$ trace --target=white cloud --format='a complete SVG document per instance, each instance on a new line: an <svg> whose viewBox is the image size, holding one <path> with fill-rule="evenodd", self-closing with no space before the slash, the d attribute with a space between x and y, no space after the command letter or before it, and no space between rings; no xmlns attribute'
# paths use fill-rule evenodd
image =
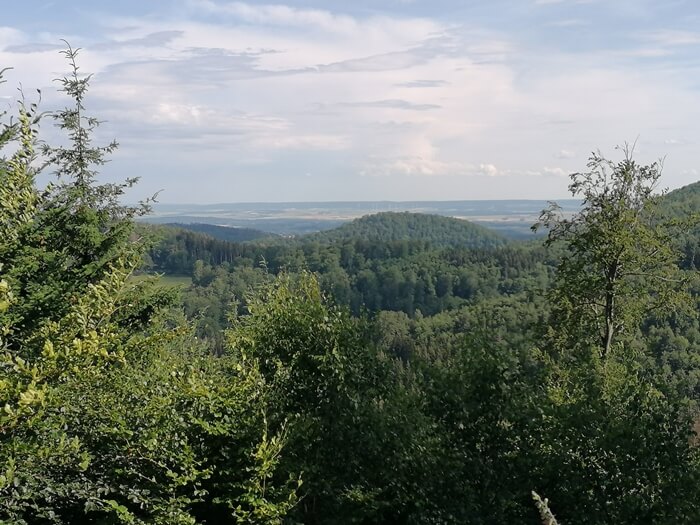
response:
<svg viewBox="0 0 700 525"><path fill-rule="evenodd" d="M15 45L23 42L26 38L23 33L19 30L15 28L4 26L0 26L0 50L8 46Z"/></svg>
<svg viewBox="0 0 700 525"><path fill-rule="evenodd" d="M258 25L265 25L294 26L307 29L314 28L329 32L351 33L358 30L358 22L353 18L346 15L337 15L327 11L315 9L301 9L279 4L255 5L242 2L225 2L219 3L208 0L194 0L192 3L194 7L212 13L230 15L246 23Z"/></svg>
<svg viewBox="0 0 700 525"><path fill-rule="evenodd" d="M566 194L566 174L583 168L580 153L616 144L640 134L649 140L644 150L663 155L658 146L682 146L680 137L696 137L700 96L696 74L666 59L682 47L694 44L696 33L651 31L612 52L549 46L545 54L517 30L497 33L470 24L403 15L348 15L333 9L306 9L289 5L199 0L185 0L189 8L161 18L100 18L104 37L79 36L73 43L84 48L79 58L82 70L96 73L87 103L89 111L109 121L103 128L119 139L130 158L153 158L156 151L162 171L246 173L251 165L264 166L267 174L289 174L289 165L299 165L298 173L313 172L315 182L330 172L337 197L346 198L347 189L362 188L357 174L380 176L362 183L384 185L385 194L365 197L389 198L397 185L392 177L405 176L402 191L442 176L436 188L452 199L475 192L458 180L477 178L495 196L544 195L555 198ZM55 48L59 37L0 28L0 63L18 67L7 80L21 79L25 86L44 87L45 107L53 107L56 96L49 81L68 69ZM675 177L689 179L694 161L689 148L674 147ZM0 86L0 96L14 98L16 83ZM573 18L553 22L565 26L580 22ZM264 190L283 191L275 185L259 183ZM546 188L533 177L548 176ZM219 201L228 198L211 190Z"/></svg>
<svg viewBox="0 0 700 525"><path fill-rule="evenodd" d="M590 23L586 20L581 19L577 19L571 18L573 19L564 19L551 22L548 25L552 27L565 28L572 28L586 26Z"/></svg>
<svg viewBox="0 0 700 525"><path fill-rule="evenodd" d="M668 138L663 141L664 145L673 146L686 146L692 144L689 140L681 138Z"/></svg>
<svg viewBox="0 0 700 525"><path fill-rule="evenodd" d="M364 165L359 173L364 176L438 176L442 177L449 176L467 176L481 174L485 174L485 167L490 165L476 166L466 163L442 161L434 158L415 156L407 156L391 159L377 159Z"/></svg>
<svg viewBox="0 0 700 525"><path fill-rule="evenodd" d="M543 173L547 175L562 176L568 176L569 172L559 167L544 167L542 171L543 171Z"/></svg>
<svg viewBox="0 0 700 525"><path fill-rule="evenodd" d="M217 2L210 0L190 0L190 4L194 9L221 15L228 15L237 21L256 26L275 26L300 29L304 31L321 31L336 37L356 39L360 37L370 41L388 36L400 41L419 35L424 37L441 31L441 25L431 20L422 18L376 16L360 19L344 14L334 13L328 10L300 8L282 4L256 4L241 2Z"/></svg>
<svg viewBox="0 0 700 525"><path fill-rule="evenodd" d="M436 104L418 103L400 99L386 99L384 100L349 102L339 103L335 105L336 107L355 108L366 108L379 109L383 108L404 110L425 111L439 109L442 107Z"/></svg>
<svg viewBox="0 0 700 525"><path fill-rule="evenodd" d="M500 173L496 166L492 164L480 164L479 167L479 172L490 177L494 177L499 175Z"/></svg>
<svg viewBox="0 0 700 525"><path fill-rule="evenodd" d="M561 149L555 156L556 158L561 159L570 159L575 157L576 156L575 152L565 149Z"/></svg>
<svg viewBox="0 0 700 525"><path fill-rule="evenodd" d="M289 134L279 135L260 136L254 140L253 145L261 148L268 149L315 151L340 151L349 149L351 142L347 136L337 135L303 135Z"/></svg>
<svg viewBox="0 0 700 525"><path fill-rule="evenodd" d="M643 35L644 39L665 47L686 46L700 44L700 33L696 32L673 30L661 30L657 31L652 31Z"/></svg>

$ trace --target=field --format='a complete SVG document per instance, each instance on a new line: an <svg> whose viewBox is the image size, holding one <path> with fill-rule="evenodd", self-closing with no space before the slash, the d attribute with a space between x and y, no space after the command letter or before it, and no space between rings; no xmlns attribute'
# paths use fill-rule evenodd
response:
<svg viewBox="0 0 700 525"><path fill-rule="evenodd" d="M203 223L223 226L251 228L282 235L295 236L334 228L359 217L384 211L426 213L465 219L495 230L511 238L531 238L530 227L537 219L541 210L549 206L546 200L486 200L481 201L420 201L392 202L388 201L364 202L257 203L235 203L206 205L170 204L156 204L152 215L144 220L153 223ZM579 208L579 200L564 200L559 202L565 215L571 214Z"/></svg>

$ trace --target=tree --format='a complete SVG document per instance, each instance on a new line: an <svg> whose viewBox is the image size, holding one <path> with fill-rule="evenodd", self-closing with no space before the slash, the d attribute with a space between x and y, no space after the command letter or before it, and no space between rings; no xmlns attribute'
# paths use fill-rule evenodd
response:
<svg viewBox="0 0 700 525"><path fill-rule="evenodd" d="M651 316L657 319L681 312L690 301L685 275L679 268L673 241L674 232L691 224L693 219L665 222L658 206L662 193L656 193L662 167L660 162L642 167L632 159L633 148L626 146L620 162L613 162L594 152L589 161L589 172L571 174L571 195L582 198L581 211L567 218L555 204L543 212L534 229L543 226L550 230L545 244L560 246L562 253L550 299L552 306L549 331L542 356L546 375L542 382L547 397L538 404L542 414L532 488L550 496L563 523L697 522L697 450L692 444L692 423L686 399L679 395L651 358L641 329Z"/></svg>
<svg viewBox="0 0 700 525"><path fill-rule="evenodd" d="M557 309L555 313L556 323L566 328L565 332L580 342L590 341L592 335L602 357L609 355L616 341L624 334L633 334L645 316L652 312L673 313L688 303L689 298L684 286L685 280L677 265L679 255L674 251L672 240L674 231L686 225L679 221L661 222L657 208L662 193L656 193L662 169L661 161L642 167L633 158L633 147L624 146L622 160L616 163L603 157L600 153L593 153L587 165L590 171L572 174L569 189L573 196L582 198L582 210L568 219L554 202L543 212L533 230L543 227L548 229L547 246L563 241L565 252L559 265L552 297Z"/></svg>
<svg viewBox="0 0 700 525"><path fill-rule="evenodd" d="M98 121L84 115L83 103L90 79L79 74L74 60L77 52L66 50L73 72L60 83L75 104L53 115L60 129L68 134L68 147L42 147L47 166L53 166L59 179L41 190L34 181L41 168L37 154L39 114L36 106L20 100L18 121L0 125L0 148L15 149L6 157L0 157L0 426L0 522L16 524L107 523L157 524L234 523L278 524L296 502L296 479L276 485L269 483L284 443L284 434L269 431L264 415L265 386L254 366L241 371L207 354L171 305L172 293L152 280L137 283L129 278L138 265L144 244L134 234L134 218L144 207L123 207L118 200L133 180L120 184L97 184L97 168L114 146L92 147L90 137Z"/></svg>
<svg viewBox="0 0 700 525"><path fill-rule="evenodd" d="M133 234L134 226L133 218L147 211L147 203L135 207L121 205L120 198L136 179L114 184L98 184L96 169L107 161L106 156L116 148L116 141L104 146L93 145L92 136L100 121L85 114L84 102L89 86L90 76L81 75L75 62L78 51L69 47L64 53L71 66L71 74L59 80L61 90L73 103L54 113L39 113L36 105L20 100L18 124L5 127L4 137L17 143L17 149L10 159L0 164L0 176L3 213L11 218L1 221L0 233L7 241L0 243L0 265L4 265L5 277L19 298L12 312L15 329L6 342L17 350L27 336L47 322L65 316L76 299L108 275L116 265L131 269L139 265L143 243ZM55 147L38 141L38 129L41 118L49 115L68 140L66 145ZM35 184L37 175L53 168L56 179L40 191Z"/></svg>
<svg viewBox="0 0 700 525"><path fill-rule="evenodd" d="M406 523L408 516L422 512L425 505L425 476L437 468L426 448L425 435L427 427L419 408L421 401L402 381L402 368L393 360L377 352L369 342L366 321L351 318L346 310L333 305L324 295L314 274L303 272L295 276L283 274L248 299L247 314L234 318L228 335L231 357L242 370L252 366L259 371L268 388L270 425L288 425L288 439L277 475L285 478L302 471L303 497L291 516L301 523L351 524L356 523Z"/></svg>

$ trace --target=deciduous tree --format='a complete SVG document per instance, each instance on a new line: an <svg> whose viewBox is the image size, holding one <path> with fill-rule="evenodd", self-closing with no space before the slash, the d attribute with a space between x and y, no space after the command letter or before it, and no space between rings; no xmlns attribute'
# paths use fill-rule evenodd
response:
<svg viewBox="0 0 700 525"><path fill-rule="evenodd" d="M599 346L601 357L607 357L620 336L634 334L645 316L653 311L671 313L689 304L683 276L677 265L679 255L673 249L672 237L674 230L684 225L677 221L661 223L657 208L662 193L657 192L662 166L661 161L644 166L633 160L633 147L622 147L623 159L617 162L606 159L599 152L591 155L586 172L572 174L569 189L573 197L582 198L582 209L571 217L563 216L560 207L553 203L549 209L543 211L533 229L548 228L547 246L562 241L566 248L559 266L551 299L556 306L555 321L570 337L569 341L594 342Z"/></svg>

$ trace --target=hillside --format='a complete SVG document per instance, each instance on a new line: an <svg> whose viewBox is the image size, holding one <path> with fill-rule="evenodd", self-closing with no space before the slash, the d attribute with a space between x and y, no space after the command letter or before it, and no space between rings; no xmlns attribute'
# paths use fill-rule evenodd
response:
<svg viewBox="0 0 700 525"><path fill-rule="evenodd" d="M182 229L206 234L215 239L232 242L246 242L264 238L279 237L275 234L252 228L223 226L203 223L169 223L165 225Z"/></svg>
<svg viewBox="0 0 700 525"><path fill-rule="evenodd" d="M700 181L699 181L672 191L663 197L661 206L664 211L671 212L672 216L679 217L700 211Z"/></svg>
<svg viewBox="0 0 700 525"><path fill-rule="evenodd" d="M367 215L332 230L308 235L304 239L322 242L334 242L351 239L359 238L367 240L379 240L384 242L409 240L416 241L426 241L435 246L456 246L478 248L502 246L508 242L505 238L483 227L464 220L443 216L405 212L383 212L377 214Z"/></svg>
<svg viewBox="0 0 700 525"><path fill-rule="evenodd" d="M661 201L660 210L664 218L682 220L700 212L700 182L696 182L668 193ZM700 265L700 227L696 226L688 231L680 231L675 236L674 244L681 254L681 266L686 269L697 269Z"/></svg>

